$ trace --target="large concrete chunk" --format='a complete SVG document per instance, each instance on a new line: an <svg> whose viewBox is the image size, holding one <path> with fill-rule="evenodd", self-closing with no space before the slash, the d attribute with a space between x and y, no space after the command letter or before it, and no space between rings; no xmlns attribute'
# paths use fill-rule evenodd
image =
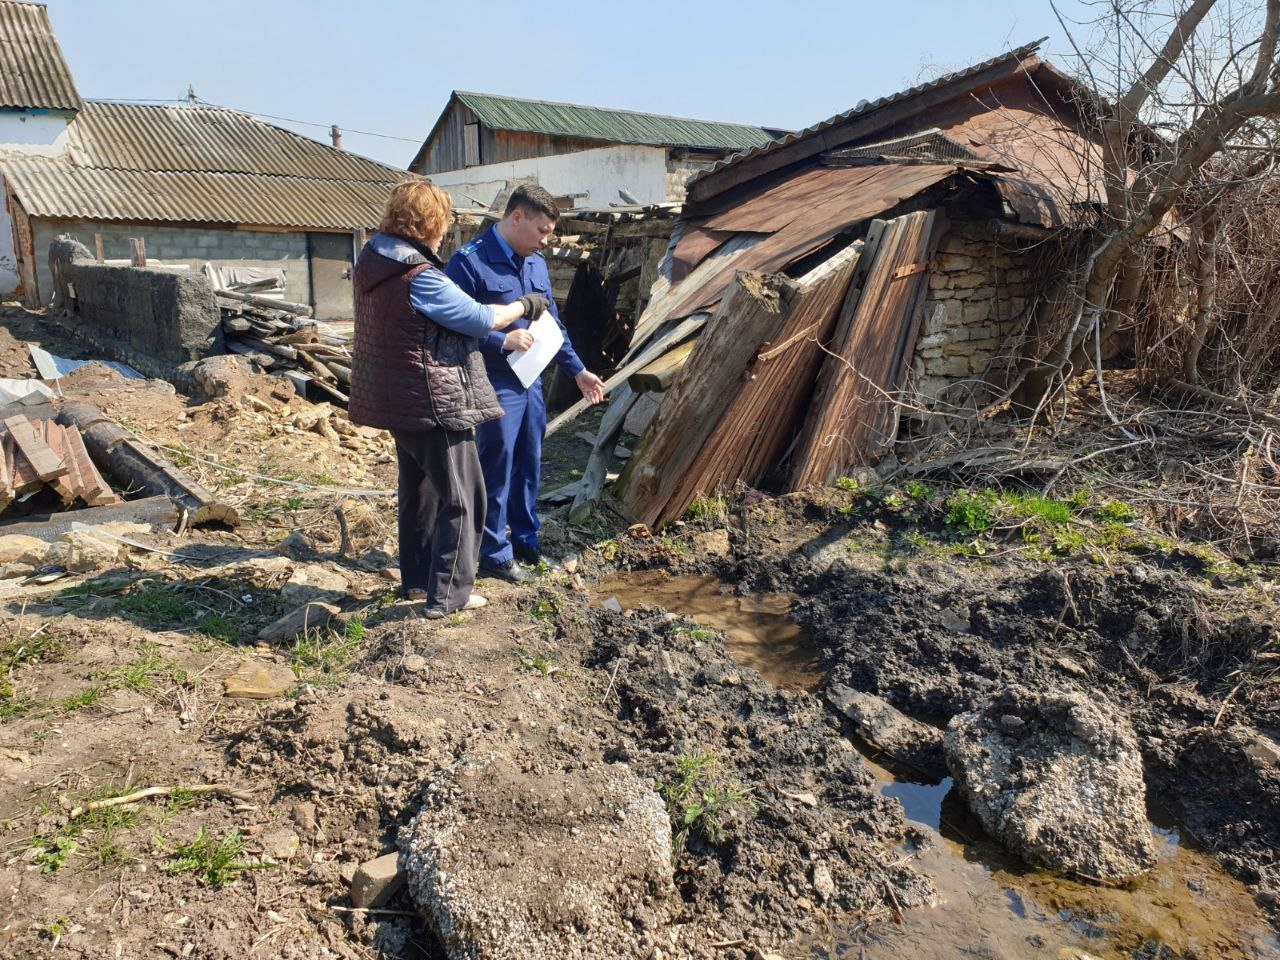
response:
<svg viewBox="0 0 1280 960"><path fill-rule="evenodd" d="M986 830L1029 863L1057 872L1096 882L1113 883L1135 878L1154 867L1155 858L1145 807L1145 785L1136 737L1126 720L1110 705L1080 693L1065 691L1038 693L1012 687L979 711L957 715L950 723L943 745L957 788Z"/></svg>
<svg viewBox="0 0 1280 960"><path fill-rule="evenodd" d="M464 759L442 773L426 790L427 806L398 834L410 893L424 916L433 924L449 956L481 960L599 960L647 955L640 942L666 921L672 892L671 831L664 804L651 787L623 765L599 765L577 770L527 771L509 757L488 754Z"/></svg>
<svg viewBox="0 0 1280 960"><path fill-rule="evenodd" d="M907 716L879 697L836 684L827 690L827 700L852 722L859 736L891 757L908 765L928 777L941 780L947 772L942 750L943 734L941 730Z"/></svg>

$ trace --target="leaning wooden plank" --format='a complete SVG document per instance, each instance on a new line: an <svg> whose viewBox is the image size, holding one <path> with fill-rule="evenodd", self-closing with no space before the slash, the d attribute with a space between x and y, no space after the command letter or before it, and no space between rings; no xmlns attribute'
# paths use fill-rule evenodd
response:
<svg viewBox="0 0 1280 960"><path fill-rule="evenodd" d="M17 444L11 433L5 433L4 438L6 459L9 470L14 496L20 497L40 489L44 484Z"/></svg>
<svg viewBox="0 0 1280 960"><path fill-rule="evenodd" d="M0 511L13 502L14 496L9 459L4 449L0 446Z"/></svg>
<svg viewBox="0 0 1280 960"><path fill-rule="evenodd" d="M869 258L864 281L848 320L843 314L832 344L832 355L824 362L811 410L793 460L788 486L793 489L816 483L830 483L851 466L872 461L892 438L888 436L897 402L894 394L904 364L900 356L909 335L914 343L915 314L928 279L928 270L914 268L930 260L940 235L938 214L931 210L908 214L886 223L878 220L879 246Z"/></svg>
<svg viewBox="0 0 1280 960"><path fill-rule="evenodd" d="M659 392L667 390L683 368L695 345L695 341L690 340L668 351L656 360L647 365L628 379L628 385L637 393L655 391Z"/></svg>
<svg viewBox="0 0 1280 960"><path fill-rule="evenodd" d="M70 452L84 482L84 500L90 506L108 505L120 502L120 498L115 493L100 473L89 454L79 430L73 426L64 426L64 432Z"/></svg>
<svg viewBox="0 0 1280 960"><path fill-rule="evenodd" d="M626 362L611 376L605 381L604 388L606 395L628 379L631 375L662 355L667 349L695 335L705 326L712 314L700 313L678 322L670 329L657 337L630 360ZM571 421L592 404L584 399L576 403L550 422L546 430L546 436L552 435L565 424Z"/></svg>
<svg viewBox="0 0 1280 960"><path fill-rule="evenodd" d="M22 415L15 415L3 421L5 427L13 437L18 448L42 481L48 482L68 474L68 468L35 431L31 423Z"/></svg>
<svg viewBox="0 0 1280 960"><path fill-rule="evenodd" d="M50 515L33 516L0 524L0 535L20 534L37 538L49 542L55 542L64 534L71 530L73 524L97 525L114 522L134 522L171 529L177 525L180 514L177 504L168 496L156 496L112 505L62 512Z"/></svg>
<svg viewBox="0 0 1280 960"><path fill-rule="evenodd" d="M56 422L49 420L41 420L33 423L33 427L38 425L43 440L67 468L66 474L51 481L50 485L58 494L64 506L71 506L76 500L81 498L82 492L79 475L74 459L68 455L63 429Z"/></svg>
<svg viewBox="0 0 1280 960"><path fill-rule="evenodd" d="M774 341L785 319L786 309L782 294L786 277L740 272L700 338L678 381L673 385L617 486L617 495L629 517L651 526L655 523L738 392L744 371L763 343Z"/></svg>
<svg viewBox="0 0 1280 960"><path fill-rule="evenodd" d="M182 508L190 512L192 523L222 522L233 526L239 523L240 517L235 507L201 485L166 459L157 451L143 444L93 406L86 404L73 404L65 407L59 417L61 424L78 427L90 455L123 487L151 494L163 494L173 497Z"/></svg>
<svg viewBox="0 0 1280 960"><path fill-rule="evenodd" d="M839 252L799 279L781 281L786 318L772 342L761 346L738 381L738 390L704 447L682 476L656 519L659 524L681 517L695 499L742 482L752 486L761 482L770 469L777 465L804 423L804 412L813 393L815 379L825 356L821 345L829 339L859 258L859 244Z"/></svg>
<svg viewBox="0 0 1280 960"><path fill-rule="evenodd" d="M627 414L637 397L626 383L615 393L603 417L590 455L578 488L575 492L569 518L575 522L581 522L589 516L607 478L609 462Z"/></svg>

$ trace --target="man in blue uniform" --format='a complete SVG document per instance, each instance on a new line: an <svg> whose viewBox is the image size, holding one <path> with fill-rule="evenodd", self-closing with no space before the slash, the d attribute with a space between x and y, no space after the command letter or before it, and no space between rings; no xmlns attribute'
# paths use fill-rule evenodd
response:
<svg viewBox="0 0 1280 960"><path fill-rule="evenodd" d="M535 564L540 561L536 508L546 416L540 377L525 389L506 359L511 352L528 349L534 340L526 328L534 318L516 320L506 331L493 331L480 341L488 376L504 412L502 418L478 425L476 433L478 452L487 491L487 510L480 550L480 573L518 583L528 576L517 561ZM513 191L501 220L452 255L445 272L466 293L482 304L509 304L530 293L546 297L550 312L564 333L564 343L554 359L576 382L584 397L594 403L603 401L603 382L580 361L558 316L545 259L539 255L554 231L560 212L551 195L539 186L525 185Z"/></svg>

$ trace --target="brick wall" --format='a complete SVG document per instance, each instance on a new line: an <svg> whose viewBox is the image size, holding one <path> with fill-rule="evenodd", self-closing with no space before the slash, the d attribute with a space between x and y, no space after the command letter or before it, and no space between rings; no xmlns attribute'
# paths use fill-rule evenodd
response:
<svg viewBox="0 0 1280 960"><path fill-rule="evenodd" d="M286 278L285 299L303 303L310 303L310 271L306 234L302 232L265 232L229 229L37 220L35 224L35 250L44 252L58 235L66 234L93 250L95 233L102 235L105 259L129 259L131 252L129 238L139 237L144 241L148 258L170 263L189 263L196 271L207 261L218 267L225 265L284 269ZM41 255L37 277L41 303L48 303L52 296L53 285L47 262Z"/></svg>
<svg viewBox="0 0 1280 960"><path fill-rule="evenodd" d="M963 404L980 390L989 373L1000 366L1008 335L1020 329L1035 286L1035 252L1020 250L981 222L955 221L942 240L930 275L929 290L912 367L917 402L930 407L941 402Z"/></svg>

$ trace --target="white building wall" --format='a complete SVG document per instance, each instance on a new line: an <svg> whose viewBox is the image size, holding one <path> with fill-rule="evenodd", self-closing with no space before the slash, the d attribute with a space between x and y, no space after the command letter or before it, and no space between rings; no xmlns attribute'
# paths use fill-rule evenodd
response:
<svg viewBox="0 0 1280 960"><path fill-rule="evenodd" d="M618 190L624 189L642 203L663 203L666 199L667 149L660 147L623 145L600 148L559 155L483 165L429 175L429 179L450 194L456 206L474 206L476 200L485 205L491 204L508 180L532 179L555 196L587 194L586 206L604 206L621 201Z"/></svg>
<svg viewBox="0 0 1280 960"><path fill-rule="evenodd" d="M36 111L2 111L0 115L0 157L33 156L56 157L66 154L68 149L70 116Z"/></svg>
<svg viewBox="0 0 1280 960"><path fill-rule="evenodd" d="M68 153L70 115L35 111L0 111L0 160L33 157L61 158ZM0 175L0 297L10 297L20 286L13 224L8 209L7 191Z"/></svg>

